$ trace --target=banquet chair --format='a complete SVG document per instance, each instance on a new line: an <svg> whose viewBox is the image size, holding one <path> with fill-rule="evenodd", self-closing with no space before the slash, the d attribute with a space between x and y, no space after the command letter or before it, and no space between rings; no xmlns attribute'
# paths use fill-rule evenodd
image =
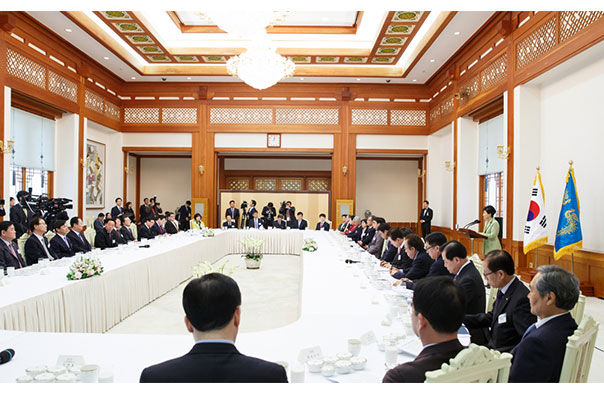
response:
<svg viewBox="0 0 604 394"><path fill-rule="evenodd" d="M426 378L425 383L507 383L508 381L511 364L512 355L508 353L501 353L495 350L491 350L485 347L474 344L470 344L470 346L460 351L455 358L449 360L449 364L443 363L442 367L438 370L426 372Z"/></svg>
<svg viewBox="0 0 604 394"><path fill-rule="evenodd" d="M25 258L25 244L27 240L30 236L28 233L25 233L17 240L19 252L25 261L26 262L27 262Z"/></svg>
<svg viewBox="0 0 604 394"><path fill-rule="evenodd" d="M132 234L135 240L139 239L138 238L138 230L137 225L133 222L132 222L129 227L130 227Z"/></svg>
<svg viewBox="0 0 604 394"><path fill-rule="evenodd" d="M53 231L47 231L45 234L45 236L50 243L50 240L57 234Z"/></svg>
<svg viewBox="0 0 604 394"><path fill-rule="evenodd" d="M94 241L96 234L96 232L93 228L89 227L84 231L84 235L86 239L90 244L93 248L94 246Z"/></svg>
<svg viewBox="0 0 604 394"><path fill-rule="evenodd" d="M586 299L586 297L580 293L579 298L573 309L570 311L571 315L575 320L578 325L581 323L583 317Z"/></svg>
<svg viewBox="0 0 604 394"><path fill-rule="evenodd" d="M476 268L479 272L483 280L483 283L485 280L483 270L483 262L477 254L473 254L473 255L469 257L469 261L470 259L474 264Z"/></svg>
<svg viewBox="0 0 604 394"><path fill-rule="evenodd" d="M559 382L562 383L585 383L587 382L592 360L599 324L591 316L587 315L581 322L578 328L568 339Z"/></svg>
<svg viewBox="0 0 604 394"><path fill-rule="evenodd" d="M487 313L493 309L493 306L499 289L496 288L491 286L490 288L486 289L486 298L487 296L486 302L486 306L485 313Z"/></svg>

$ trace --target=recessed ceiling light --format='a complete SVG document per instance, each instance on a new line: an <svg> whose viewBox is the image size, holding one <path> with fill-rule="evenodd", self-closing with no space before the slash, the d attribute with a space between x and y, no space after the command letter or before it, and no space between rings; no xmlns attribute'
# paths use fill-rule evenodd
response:
<svg viewBox="0 0 604 394"><path fill-rule="evenodd" d="M430 59L430 62L433 63L435 62L435 59Z"/></svg>
<svg viewBox="0 0 604 394"><path fill-rule="evenodd" d="M362 79L358 78L355 80L359 81Z"/></svg>
<svg viewBox="0 0 604 394"><path fill-rule="evenodd" d="M461 32L458 31L454 32L454 35L460 35L460 33Z"/></svg>
<svg viewBox="0 0 604 394"><path fill-rule="evenodd" d="M191 80L191 77L187 77L187 80Z"/></svg>
<svg viewBox="0 0 604 394"><path fill-rule="evenodd" d="M417 79L413 79L413 82L417 82Z"/></svg>
<svg viewBox="0 0 604 394"><path fill-rule="evenodd" d="M135 80L137 78L133 76L133 77L130 78L133 80Z"/></svg>
<svg viewBox="0 0 604 394"><path fill-rule="evenodd" d="M109 57L106 56L102 58L105 60L109 60Z"/></svg>
<svg viewBox="0 0 604 394"><path fill-rule="evenodd" d="M300 80L304 80L304 78L302 77L300 77Z"/></svg>
<svg viewBox="0 0 604 394"><path fill-rule="evenodd" d="M65 31L69 33L73 32L72 31L72 29L66 28Z"/></svg>

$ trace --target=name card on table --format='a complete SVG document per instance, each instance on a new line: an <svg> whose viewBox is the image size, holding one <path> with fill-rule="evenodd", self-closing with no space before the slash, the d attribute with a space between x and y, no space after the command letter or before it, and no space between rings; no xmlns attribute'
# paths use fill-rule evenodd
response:
<svg viewBox="0 0 604 394"><path fill-rule="evenodd" d="M57 361L56 365L60 365L65 367L69 369L70 368L76 366L81 366L85 364L85 362L83 356L79 355L60 355L57 360Z"/></svg>
<svg viewBox="0 0 604 394"><path fill-rule="evenodd" d="M298 362L305 363L310 360L323 358L322 357L322 352L320 347L319 346L303 349L299 352L298 358Z"/></svg>
<svg viewBox="0 0 604 394"><path fill-rule="evenodd" d="M377 342L377 339L374 332L372 331L370 331L362 335L360 339L363 344L366 345L372 344Z"/></svg>

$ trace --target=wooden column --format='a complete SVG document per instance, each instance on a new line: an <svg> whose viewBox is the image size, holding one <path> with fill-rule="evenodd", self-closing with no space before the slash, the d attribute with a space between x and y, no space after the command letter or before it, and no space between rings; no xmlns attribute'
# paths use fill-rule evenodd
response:
<svg viewBox="0 0 604 394"><path fill-rule="evenodd" d="M140 197L140 190L141 168L141 160L140 156L136 156L136 200L135 205L133 208L135 212L135 216L137 219L137 221L140 221L139 208L141 204Z"/></svg>
<svg viewBox="0 0 604 394"><path fill-rule="evenodd" d="M331 215L331 219L334 224L338 223L339 218L336 217L336 200L344 199L355 200L356 190L356 134L349 133L350 119L350 109L349 100L343 97L342 105L340 111L340 119L341 133L334 133L334 145L332 159L332 177L331 182L332 188ZM357 207L355 202L354 209L356 214ZM345 166L347 170L345 174L343 170Z"/></svg>
<svg viewBox="0 0 604 394"><path fill-rule="evenodd" d="M123 205L125 208L125 205L127 201L127 187L128 177L129 175L127 171L128 171L128 152L124 151L123 154L123 169L124 173L123 180L123 194L122 192L123 198Z"/></svg>
<svg viewBox="0 0 604 394"><path fill-rule="evenodd" d="M509 155L507 161L506 194L506 231L503 235L506 239L502 248L512 254L513 236L513 223L514 201L513 197L514 171L514 143L514 82L512 77L508 76L507 83L507 144ZM513 42L511 39L508 48L508 53L507 57L508 61L507 68L512 75L516 60Z"/></svg>
<svg viewBox="0 0 604 394"><path fill-rule="evenodd" d="M453 126L453 140L454 138L453 147L453 163L454 167L453 172L453 220L451 228L454 229L457 222L457 218L458 184L457 180L458 162L458 118L455 118Z"/></svg>
<svg viewBox="0 0 604 394"><path fill-rule="evenodd" d="M83 206L85 201L84 197L84 176L85 154L85 140L84 135L85 119L84 115L85 101L85 82L86 78L85 75L80 75L80 81L78 89L78 104L79 108L78 117L78 170L77 189L78 215L85 223L84 210Z"/></svg>
<svg viewBox="0 0 604 394"><path fill-rule="evenodd" d="M214 134L208 131L208 105L206 99L206 93L205 89L200 89L200 103L199 110L200 124L198 132L192 133L192 168L191 173L192 181L191 198L208 198L208 204L206 208L208 220L207 226L217 226L216 208L217 204L217 177L216 154L214 148ZM204 167L203 174L200 174L200 165Z"/></svg>

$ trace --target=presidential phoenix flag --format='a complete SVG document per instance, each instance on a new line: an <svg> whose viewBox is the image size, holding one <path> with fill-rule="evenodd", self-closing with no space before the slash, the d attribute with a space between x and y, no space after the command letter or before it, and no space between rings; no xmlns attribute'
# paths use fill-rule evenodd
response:
<svg viewBox="0 0 604 394"><path fill-rule="evenodd" d="M527 254L531 250L536 248L544 244L548 241L547 230L547 222L545 212L544 192L541 179L540 173L538 170L535 176L531 193L531 199L526 224L524 230L524 254Z"/></svg>
<svg viewBox="0 0 604 394"><path fill-rule="evenodd" d="M566 185L561 208L556 234L554 256L556 260L581 248L582 248L582 234L580 220L580 212L579 201L576 189L576 185L572 163L566 178Z"/></svg>

